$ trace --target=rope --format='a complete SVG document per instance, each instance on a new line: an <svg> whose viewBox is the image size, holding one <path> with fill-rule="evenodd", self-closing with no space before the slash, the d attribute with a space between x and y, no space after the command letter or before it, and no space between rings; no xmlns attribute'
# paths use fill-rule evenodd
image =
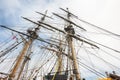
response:
<svg viewBox="0 0 120 80"><path fill-rule="evenodd" d="M24 41L17 43L19 44L13 45L13 47L11 47L7 50L1 54L0 53L0 58L4 56L9 52L15 48L20 44Z"/></svg>
<svg viewBox="0 0 120 80"><path fill-rule="evenodd" d="M60 64L58 62L58 66L56 67L56 71L54 76L53 76L52 80L54 80L58 70Z"/></svg>
<svg viewBox="0 0 120 80"><path fill-rule="evenodd" d="M116 34L112 32L102 28L91 23L84 20L77 17L77 19L84 23L85 23L94 27L106 32L116 36L119 37L120 37L120 35Z"/></svg>
<svg viewBox="0 0 120 80"><path fill-rule="evenodd" d="M103 59L104 58L99 57L88 50L87 50L84 48L86 52L90 53L104 62L116 68L120 69L120 68L110 63Z"/></svg>
<svg viewBox="0 0 120 80"><path fill-rule="evenodd" d="M101 51L114 58L120 61L120 58L113 55L102 49L100 49Z"/></svg>
<svg viewBox="0 0 120 80"><path fill-rule="evenodd" d="M82 63L78 65L80 65L86 69L90 71L98 76L103 77L107 77L105 75L97 71L83 63L79 61L79 63ZM98 74L97 75L97 73L98 73Z"/></svg>
<svg viewBox="0 0 120 80"><path fill-rule="evenodd" d="M106 48L116 52L119 53L120 53L120 51L112 48L99 43L91 40L85 37L78 35L76 35L87 40L97 44L102 46Z"/></svg>

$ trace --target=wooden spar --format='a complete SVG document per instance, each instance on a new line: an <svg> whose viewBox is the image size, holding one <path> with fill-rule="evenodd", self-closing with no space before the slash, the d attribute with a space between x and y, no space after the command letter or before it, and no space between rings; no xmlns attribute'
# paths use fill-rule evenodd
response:
<svg viewBox="0 0 120 80"><path fill-rule="evenodd" d="M48 41L55 43L59 43L59 42L54 40L48 39L46 40L50 40ZM62 42L61 41L62 45L68 45L64 43L66 42Z"/></svg>
<svg viewBox="0 0 120 80"><path fill-rule="evenodd" d="M29 21L39 26L42 26L44 28L44 26L43 25L45 25L48 26L48 27L58 31L64 33L65 35L65 31L61 30L50 25L43 22L39 22L39 23L33 21L24 17L23 16L24 19ZM42 25L41 24L42 24L44 24Z"/></svg>
<svg viewBox="0 0 120 80"><path fill-rule="evenodd" d="M63 33L64 34L66 34L66 32L57 28L52 26L48 24L43 22L39 22L39 23L33 21L29 19L29 21L37 25L41 25L42 24L47 26L53 29ZM80 41L82 41L88 44L97 48L100 48L98 46L83 39L82 39L76 35L70 34L69 32L69 35L76 39Z"/></svg>
<svg viewBox="0 0 120 80"><path fill-rule="evenodd" d="M0 27L7 29L12 31L23 35L34 39L34 37L24 33L10 28L6 26L2 25L0 25ZM52 45L57 46L57 45L49 42L39 37L40 38L35 39L45 43ZM39 26L40 26L40 25L39 24Z"/></svg>
<svg viewBox="0 0 120 80"><path fill-rule="evenodd" d="M68 13L73 16L77 18L79 18L77 16L70 12L62 8L59 8L62 10L67 13Z"/></svg>
<svg viewBox="0 0 120 80"><path fill-rule="evenodd" d="M40 24L42 23L37 23L27 18L23 17L22 18L35 24L44 28L54 32L55 31L51 29L46 27L43 25ZM40 22L39 20L38 22Z"/></svg>
<svg viewBox="0 0 120 80"><path fill-rule="evenodd" d="M53 29L63 33L64 34L68 34L72 37L78 40L86 43L97 48L100 48L98 46L92 43L80 38L80 37L74 34L74 35L70 33L66 33L65 31L59 29L48 24L43 22L40 22L40 23L49 27ZM29 21L32 22L38 25L40 24L31 20Z"/></svg>
<svg viewBox="0 0 120 80"><path fill-rule="evenodd" d="M46 14L41 13L36 11L36 13L37 13L44 16ZM51 17L46 15L47 18L54 19Z"/></svg>
<svg viewBox="0 0 120 80"><path fill-rule="evenodd" d="M70 36L78 40L86 43L99 49L100 48L96 45L83 39L75 35L69 34Z"/></svg>
<svg viewBox="0 0 120 80"><path fill-rule="evenodd" d="M60 18L65 20L66 21L70 23L83 30L86 31L86 29L85 29L71 21L70 20L63 17L55 13L53 13L54 15Z"/></svg>
<svg viewBox="0 0 120 80"><path fill-rule="evenodd" d="M37 25L41 26L46 25L44 26L48 26L48 27L58 31L64 33L62 34L66 34L66 32L57 28L50 25L46 23L38 21L40 22L38 23L24 17L23 18ZM97 48L100 48L98 46L87 41L83 39L82 39L76 35L74 35L69 33L69 35L76 39L80 41L82 41L88 44ZM41 25L42 23L43 25Z"/></svg>
<svg viewBox="0 0 120 80"><path fill-rule="evenodd" d="M56 49L52 49L47 47L42 47L40 48L44 48L57 53L59 55L60 52L55 50ZM72 58L73 57L69 55L63 52L61 53L70 59L73 60Z"/></svg>

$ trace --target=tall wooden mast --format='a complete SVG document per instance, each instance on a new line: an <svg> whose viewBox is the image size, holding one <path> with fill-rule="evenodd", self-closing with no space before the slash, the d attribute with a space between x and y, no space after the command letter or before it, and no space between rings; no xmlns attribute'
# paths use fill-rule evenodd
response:
<svg viewBox="0 0 120 80"><path fill-rule="evenodd" d="M13 80L15 78L16 74L16 73L18 70L20 66L21 65L25 55L28 49L32 43L33 41L33 39L30 39L26 42L25 43L22 51L18 57L17 61L13 68L13 69L10 74L9 77L9 79L7 80Z"/></svg>
<svg viewBox="0 0 120 80"><path fill-rule="evenodd" d="M58 61L58 73L61 74L62 68L62 48L61 39L59 44L59 48Z"/></svg>
<svg viewBox="0 0 120 80"><path fill-rule="evenodd" d="M27 32L28 32L29 36L31 36L28 38L28 41L25 42L24 46L19 56L18 56L17 60L10 74L9 74L9 77L8 80L14 80L16 78L16 73L17 71L20 70L20 74L18 74L17 80L19 80L19 78L21 74L21 71L23 71L23 68L24 68L24 64L26 64L24 63L24 59L26 59L25 56L28 50L32 44L34 40L39 36L37 35L38 30L40 29L40 26L36 27L34 30L28 30ZM46 14L41 18L41 22L43 22L46 16ZM23 65L21 66L21 65ZM46 12L47 13L47 12ZM21 67L21 68L20 68Z"/></svg>
<svg viewBox="0 0 120 80"><path fill-rule="evenodd" d="M75 33L74 29L70 22L69 22L67 26L67 28L65 28L66 33L67 31L67 36L68 46L71 52L72 57L73 61L73 74L75 74L76 80L81 80L80 74L78 68L78 64L75 51L74 47L73 43L74 45L73 40L73 38L69 35L72 34L74 35ZM69 12L68 12L67 16L68 20L70 20L70 16L71 16Z"/></svg>

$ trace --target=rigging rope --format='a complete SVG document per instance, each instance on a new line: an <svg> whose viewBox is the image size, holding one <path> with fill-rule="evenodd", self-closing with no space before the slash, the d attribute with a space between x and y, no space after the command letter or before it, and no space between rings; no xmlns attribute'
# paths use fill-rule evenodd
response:
<svg viewBox="0 0 120 80"><path fill-rule="evenodd" d="M113 55L102 49L99 49L102 51L108 55L109 55L114 58L120 61L120 58Z"/></svg>
<svg viewBox="0 0 120 80"><path fill-rule="evenodd" d="M88 50L87 50L84 48L86 52L87 52L93 55L101 60L106 63L116 68L120 69L120 68L112 64L100 57L99 57Z"/></svg>
<svg viewBox="0 0 120 80"><path fill-rule="evenodd" d="M53 67L52 68L50 72L51 73L57 63L57 60L56 60Z"/></svg>
<svg viewBox="0 0 120 80"><path fill-rule="evenodd" d="M104 74L103 74L93 68L83 63L80 60L77 61L79 62L79 65L83 66L83 68L88 69L90 71L99 76L98 74L102 75L101 74L104 75ZM79 57L85 60L86 62L89 62L85 59L83 57ZM80 64L81 62L82 64ZM97 73L99 73L97 74ZM83 65L82 65L83 64Z"/></svg>
<svg viewBox="0 0 120 80"><path fill-rule="evenodd" d="M82 36L78 35L76 35L87 40L97 44L109 49L118 53L120 53L120 51L107 46L94 41Z"/></svg>
<svg viewBox="0 0 120 80"><path fill-rule="evenodd" d="M1 42L0 43L0 47L4 46L8 43L10 42L12 36L9 37L5 40Z"/></svg>
<svg viewBox="0 0 120 80"><path fill-rule="evenodd" d="M105 75L101 73L90 67L83 63L79 61L79 65L83 66L83 68L87 69L98 76L103 77L107 77ZM98 73L98 74L97 75L97 73Z"/></svg>
<svg viewBox="0 0 120 80"><path fill-rule="evenodd" d="M54 80L59 68L59 61L58 64L56 68L56 71L52 79L53 80ZM55 60L58 61L58 60L59 59Z"/></svg>
<svg viewBox="0 0 120 80"><path fill-rule="evenodd" d="M54 55L52 56L48 59L47 58L46 62L43 63L40 67L35 70L36 74L40 73L38 71L46 64L54 57ZM34 76L34 75L33 74L33 76Z"/></svg>
<svg viewBox="0 0 120 80"><path fill-rule="evenodd" d="M3 25L0 25L0 27L13 31L26 36L31 38L33 39L35 38L31 36L22 32L9 28ZM36 39L38 40L45 43L57 46L57 45L51 43L47 41L46 41L43 39L39 37L39 38Z"/></svg>
<svg viewBox="0 0 120 80"><path fill-rule="evenodd" d="M116 34L112 32L102 28L91 23L84 20L77 17L74 17L77 19L84 23L85 23L94 27L106 32L116 36L119 37L120 37L120 35Z"/></svg>
<svg viewBox="0 0 120 80"><path fill-rule="evenodd" d="M1 54L0 53L0 58L4 56L10 51L15 48L20 44L23 42L24 41L20 42L15 45L11 47L7 50Z"/></svg>

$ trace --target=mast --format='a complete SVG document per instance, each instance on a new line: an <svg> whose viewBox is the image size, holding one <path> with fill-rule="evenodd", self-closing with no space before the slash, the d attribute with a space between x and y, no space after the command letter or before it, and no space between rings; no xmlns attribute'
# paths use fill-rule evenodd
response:
<svg viewBox="0 0 120 80"><path fill-rule="evenodd" d="M25 59L29 60L30 58L29 57L26 58L25 55L27 54L28 49L29 49L35 39L37 39L38 36L37 33L40 28L40 26L38 26L36 28L34 28L34 30L29 30L27 31L28 33L31 37L28 38L28 41L25 42L23 49L18 57L16 62L10 74L9 74L9 77L8 80L12 80L16 78L16 73L19 69L20 68L20 73L18 74L17 80L19 80L20 76L21 76L21 73L23 71L25 64L27 61ZM43 22L46 16L47 11L45 12L45 15L41 18L41 22ZM24 57L25 57L25 58ZM21 66L22 65L22 66ZM21 68L20 67L21 67Z"/></svg>
<svg viewBox="0 0 120 80"><path fill-rule="evenodd" d="M67 36L68 46L71 51L72 58L73 60L73 74L75 74L76 80L81 80L80 73L79 73L77 60L75 51L74 47L73 43L74 45L73 40L73 38L68 34L73 34L74 35L75 34L73 26L72 27L71 23L68 23L67 29L66 27L65 30L67 32ZM67 17L70 21L70 16L71 16L68 12Z"/></svg>
<svg viewBox="0 0 120 80"><path fill-rule="evenodd" d="M28 49L32 43L33 41L33 39L29 39L28 42L25 42L23 49L18 58L16 63L13 68L9 76L9 79L7 80L13 80L15 78L16 74L16 73L18 70L20 66L25 55Z"/></svg>
<svg viewBox="0 0 120 80"><path fill-rule="evenodd" d="M62 51L61 40L60 39L59 48L58 61L58 73L61 74L62 68Z"/></svg>

